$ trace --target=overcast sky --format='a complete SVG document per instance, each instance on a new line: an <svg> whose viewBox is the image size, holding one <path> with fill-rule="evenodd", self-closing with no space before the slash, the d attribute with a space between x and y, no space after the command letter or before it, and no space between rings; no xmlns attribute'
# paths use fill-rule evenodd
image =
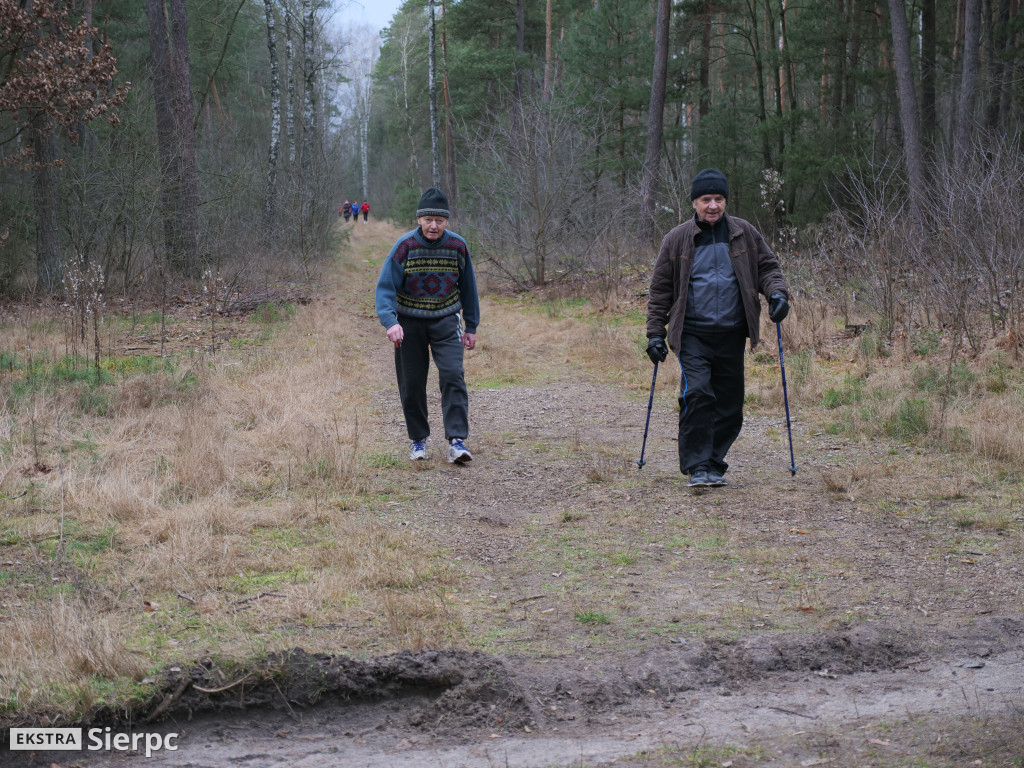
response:
<svg viewBox="0 0 1024 768"><path fill-rule="evenodd" d="M377 31L389 25L394 15L401 5L401 0L336 0L335 7L339 9L338 20L344 23L365 23Z"/></svg>

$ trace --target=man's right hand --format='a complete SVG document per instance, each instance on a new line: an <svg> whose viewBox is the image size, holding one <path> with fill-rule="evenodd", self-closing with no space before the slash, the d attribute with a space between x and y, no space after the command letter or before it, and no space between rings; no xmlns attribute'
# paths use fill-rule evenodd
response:
<svg viewBox="0 0 1024 768"><path fill-rule="evenodd" d="M663 337L657 336L650 338L647 347L647 353L651 361L655 364L666 361L669 351Z"/></svg>
<svg viewBox="0 0 1024 768"><path fill-rule="evenodd" d="M387 337L396 347L400 344L404 337L404 331L401 325L396 323L396 324L390 327L386 331Z"/></svg>

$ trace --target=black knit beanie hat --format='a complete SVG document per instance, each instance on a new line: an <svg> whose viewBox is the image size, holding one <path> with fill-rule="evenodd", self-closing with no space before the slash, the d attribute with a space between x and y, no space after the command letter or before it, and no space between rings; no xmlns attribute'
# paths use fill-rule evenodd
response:
<svg viewBox="0 0 1024 768"><path fill-rule="evenodd" d="M716 169L712 168L701 170L692 180L690 197L691 201L704 195L713 194L720 194L727 199L729 195L729 187L728 182L723 173Z"/></svg>
<svg viewBox="0 0 1024 768"><path fill-rule="evenodd" d="M444 192L438 188L432 187L424 192L420 199L416 213L417 218L424 216L442 216L446 218L450 218L450 213L448 199Z"/></svg>

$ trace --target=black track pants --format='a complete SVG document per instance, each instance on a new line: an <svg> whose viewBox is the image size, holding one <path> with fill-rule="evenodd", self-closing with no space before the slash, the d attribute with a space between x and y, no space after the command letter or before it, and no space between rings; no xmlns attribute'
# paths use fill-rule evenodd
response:
<svg viewBox="0 0 1024 768"><path fill-rule="evenodd" d="M403 315L398 318L404 332L404 339L395 352L395 362L401 401L409 438L414 441L426 439L430 433L428 416L426 387L431 353L438 371L442 405L442 413L446 439L468 437L468 393L464 378L461 318L457 313L438 319L424 319Z"/></svg>
<svg viewBox="0 0 1024 768"><path fill-rule="evenodd" d="M681 473L689 474L699 467L724 473L728 466L725 457L741 430L743 419L742 409L744 397L744 348L747 335L742 331L701 334L684 333L679 358L681 373L678 449Z"/></svg>

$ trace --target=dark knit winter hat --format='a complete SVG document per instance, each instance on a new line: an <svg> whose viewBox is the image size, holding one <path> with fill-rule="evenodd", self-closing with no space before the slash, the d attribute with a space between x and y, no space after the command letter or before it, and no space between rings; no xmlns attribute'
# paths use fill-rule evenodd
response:
<svg viewBox="0 0 1024 768"><path fill-rule="evenodd" d="M444 192L438 188L432 187L424 192L420 199L416 213L417 218L424 216L442 216L446 218L450 218L450 213L448 199Z"/></svg>
<svg viewBox="0 0 1024 768"><path fill-rule="evenodd" d="M720 194L727 199L729 195L729 187L727 179L719 170L712 168L701 170L692 180L690 197L691 201L704 195L713 194Z"/></svg>

